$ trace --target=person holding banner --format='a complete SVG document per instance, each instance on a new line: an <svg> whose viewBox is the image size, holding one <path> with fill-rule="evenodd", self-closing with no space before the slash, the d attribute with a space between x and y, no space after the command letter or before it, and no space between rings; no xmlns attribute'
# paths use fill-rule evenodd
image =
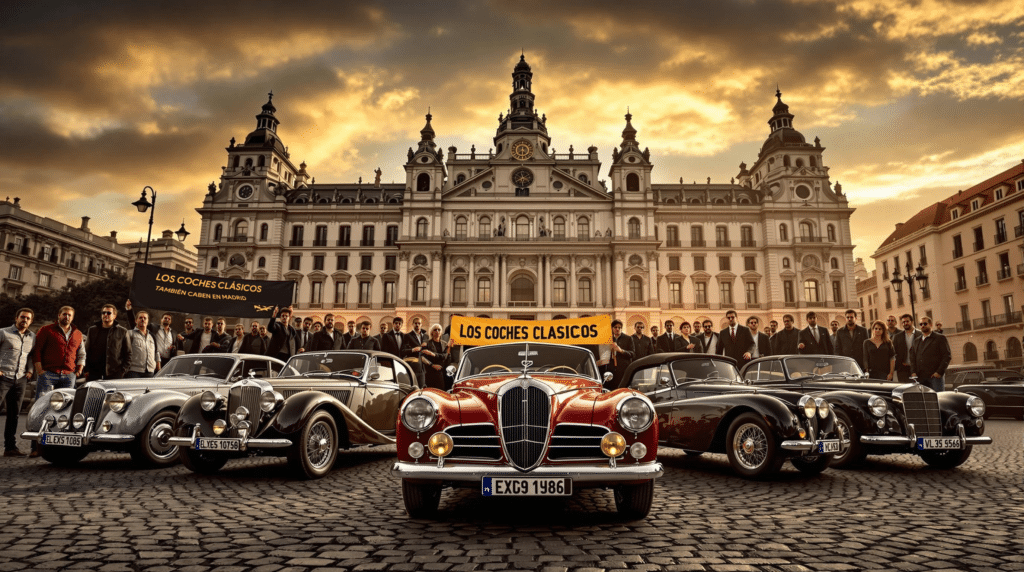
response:
<svg viewBox="0 0 1024 572"><path fill-rule="evenodd" d="M631 337L622 333L623 322L617 319L612 321L611 325L612 333L612 339L610 359L611 360L610 367L613 374L613 379L606 384L607 388L617 388L625 371L635 356Z"/></svg>
<svg viewBox="0 0 1024 572"><path fill-rule="evenodd" d="M353 338L348 344L347 349L373 351L380 351L380 346L377 337L369 335L371 324L369 321L365 321L360 324L360 335Z"/></svg>
<svg viewBox="0 0 1024 572"><path fill-rule="evenodd" d="M290 324L292 311L291 307L283 308L275 307L273 315L267 327L270 336L270 340L267 355L280 359L287 362L290 357L296 354L296 331Z"/></svg>
<svg viewBox="0 0 1024 572"><path fill-rule="evenodd" d="M444 370L450 362L450 349L453 343L450 339L446 345L441 339L442 327L438 324L431 326L430 337L421 353L421 359L425 369L425 379L426 387L432 387L446 392L452 388L446 384Z"/></svg>

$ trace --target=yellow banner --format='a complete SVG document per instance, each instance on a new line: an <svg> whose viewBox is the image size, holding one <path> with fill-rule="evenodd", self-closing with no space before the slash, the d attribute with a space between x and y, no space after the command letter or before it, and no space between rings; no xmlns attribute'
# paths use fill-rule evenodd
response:
<svg viewBox="0 0 1024 572"><path fill-rule="evenodd" d="M610 316L603 315L583 318L558 320L540 321L506 320L452 316L450 336L456 344L472 346L489 345L513 342L539 342L578 345L588 345L610 343L612 338Z"/></svg>

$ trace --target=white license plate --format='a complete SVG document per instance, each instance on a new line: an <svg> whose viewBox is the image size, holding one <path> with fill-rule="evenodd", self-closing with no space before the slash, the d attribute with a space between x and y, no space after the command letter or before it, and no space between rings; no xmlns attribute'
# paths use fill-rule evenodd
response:
<svg viewBox="0 0 1024 572"><path fill-rule="evenodd" d="M942 449L961 449L962 447L961 439L958 437L919 437L917 440L917 449L921 450Z"/></svg>
<svg viewBox="0 0 1024 572"><path fill-rule="evenodd" d="M81 447L83 443L83 439L81 435L52 433L44 433L41 438L40 443L43 445L72 447Z"/></svg>
<svg viewBox="0 0 1024 572"><path fill-rule="evenodd" d="M482 496L572 496L572 482L571 478L510 477L482 477Z"/></svg>
<svg viewBox="0 0 1024 572"><path fill-rule="evenodd" d="M211 450L234 451L239 451L241 440L239 439L226 439L204 438L198 438L196 445L196 450Z"/></svg>
<svg viewBox="0 0 1024 572"><path fill-rule="evenodd" d="M823 440L818 442L818 452L823 454L828 453L838 453L840 450L840 442L837 438L836 440Z"/></svg>

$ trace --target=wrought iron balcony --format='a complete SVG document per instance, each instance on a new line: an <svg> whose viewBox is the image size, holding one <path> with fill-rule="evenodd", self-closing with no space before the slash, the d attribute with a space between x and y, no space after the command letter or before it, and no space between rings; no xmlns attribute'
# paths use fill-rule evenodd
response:
<svg viewBox="0 0 1024 572"><path fill-rule="evenodd" d="M967 283L965 278L961 280L957 280L954 284L954 292L961 292L967 290Z"/></svg>

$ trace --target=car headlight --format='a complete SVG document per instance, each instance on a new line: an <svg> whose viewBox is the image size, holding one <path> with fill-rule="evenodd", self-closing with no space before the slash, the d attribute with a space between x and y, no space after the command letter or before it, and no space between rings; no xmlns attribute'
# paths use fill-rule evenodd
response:
<svg viewBox="0 0 1024 572"><path fill-rule="evenodd" d="M401 415L401 419L404 426L411 431L419 433L431 427L436 421L437 412L433 403L428 399L421 397L417 397L407 402L403 408Z"/></svg>
<svg viewBox="0 0 1024 572"><path fill-rule="evenodd" d="M227 422L223 419L216 419L212 426L213 433L216 435L222 435L227 428Z"/></svg>
<svg viewBox="0 0 1024 572"><path fill-rule="evenodd" d="M205 411L211 411L217 407L219 403L223 400L222 396L217 394L212 391L204 391L201 396L200 402L201 408Z"/></svg>
<svg viewBox="0 0 1024 572"><path fill-rule="evenodd" d="M798 405L803 411L805 416L809 419L813 418L817 412L817 406L815 400L809 396L804 396L800 398Z"/></svg>
<svg viewBox="0 0 1024 572"><path fill-rule="evenodd" d="M63 430L67 428L69 420L67 415L63 414L58 417L56 425L58 429Z"/></svg>
<svg viewBox="0 0 1024 572"><path fill-rule="evenodd" d="M877 395L873 395L868 399L867 404L870 410L871 414L877 417L882 417L886 415L887 411L887 404L885 400Z"/></svg>
<svg viewBox="0 0 1024 572"><path fill-rule="evenodd" d="M449 455L452 451L454 443L452 439L447 433L439 432L431 436L428 441L428 448L431 453L432 454L438 457L443 457Z"/></svg>
<svg viewBox="0 0 1024 572"><path fill-rule="evenodd" d="M620 402L618 409L619 423L626 429L636 433L644 431L652 425L654 418L653 409L647 401L638 397L631 397Z"/></svg>
<svg viewBox="0 0 1024 572"><path fill-rule="evenodd" d="M229 419L233 426L237 426L241 422L247 419L249 412L244 406L239 406L234 413L229 415Z"/></svg>
<svg viewBox="0 0 1024 572"><path fill-rule="evenodd" d="M264 412L268 413L274 410L278 403L280 397L283 401L283 397L279 394L273 391L264 391L260 397L260 409Z"/></svg>
<svg viewBox="0 0 1024 572"><path fill-rule="evenodd" d="M70 405L72 400L68 398L68 396L62 392L58 391L52 391L49 396L49 403L51 408L56 411L59 411Z"/></svg>
<svg viewBox="0 0 1024 572"><path fill-rule="evenodd" d="M976 417L983 417L986 410L986 406L984 400L976 396L971 396L967 401L967 406L972 415Z"/></svg>
<svg viewBox="0 0 1024 572"><path fill-rule="evenodd" d="M614 458L621 456L626 451L626 442L624 438L620 433L612 432L607 434L602 438L601 445L601 449L604 454L609 457Z"/></svg>
<svg viewBox="0 0 1024 572"><path fill-rule="evenodd" d="M829 414L830 410L829 405L824 399L820 398L816 398L815 402L818 414L821 419L825 419Z"/></svg>
<svg viewBox="0 0 1024 572"><path fill-rule="evenodd" d="M109 395L107 399L107 404L111 411L115 413L121 413L127 406L130 401L130 398L121 392L116 392Z"/></svg>
<svg viewBox="0 0 1024 572"><path fill-rule="evenodd" d="M75 429L81 429L85 424L86 419L83 413L78 413L73 416L72 421L72 427Z"/></svg>

